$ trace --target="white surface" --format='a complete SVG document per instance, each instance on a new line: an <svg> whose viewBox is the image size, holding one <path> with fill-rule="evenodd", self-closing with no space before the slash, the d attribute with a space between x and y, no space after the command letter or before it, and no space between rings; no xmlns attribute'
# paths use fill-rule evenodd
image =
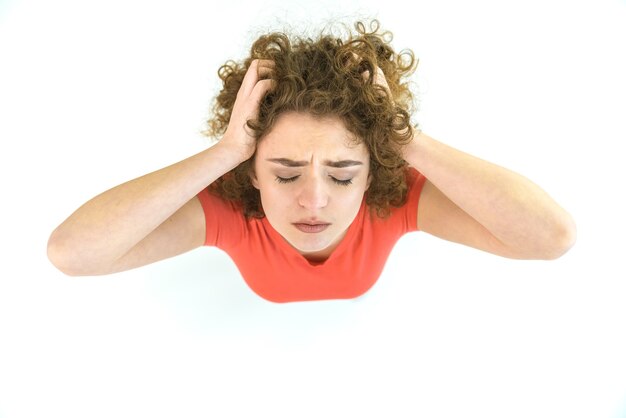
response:
<svg viewBox="0 0 626 418"><path fill-rule="evenodd" d="M626 416L625 302L623 164L626 57L626 3L618 0L496 2L412 1L399 5L377 1L347 2L240 1L213 6L208 2L103 1L12 1L0 3L0 179L4 197L0 220L3 261L0 271L0 418L60 417L317 417L321 416L615 418ZM393 33L396 52L409 47L421 61L414 79L421 109L415 118L429 135L458 148L521 173L540 185L576 218L579 242L564 258L550 262L509 260L419 234L407 235L397 244L378 283L362 299L277 305L259 298L246 286L228 255L214 248L202 248L169 260L115 275L72 279L57 271L45 258L49 232L84 202L107 189L195 154L209 144L199 133L218 85L217 68L228 59L241 59L264 28L280 30L286 20L301 31L338 16L343 21L372 15Z"/></svg>

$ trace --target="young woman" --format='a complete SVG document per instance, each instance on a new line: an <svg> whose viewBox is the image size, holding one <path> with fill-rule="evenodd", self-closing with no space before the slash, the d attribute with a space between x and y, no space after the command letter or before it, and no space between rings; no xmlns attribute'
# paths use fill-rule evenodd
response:
<svg viewBox="0 0 626 418"><path fill-rule="evenodd" d="M229 253L251 289L267 300L278 302L353 298L363 294L376 282L395 243L405 233L420 230L436 236L505 257L520 259L556 259L575 243L576 227L572 217L538 186L518 174L445 145L409 124L412 95L403 79L417 67L409 49L410 62L405 64L378 32L378 21L374 30L368 33L361 22L356 23L357 35L349 35L347 41L330 36L292 41L282 32L259 37L243 65L228 63L219 69L224 86L218 96L206 135L221 139L210 148L177 163L112 188L85 203L51 233L47 255L57 268L71 276L111 274L151 263L206 245L216 246Z"/></svg>

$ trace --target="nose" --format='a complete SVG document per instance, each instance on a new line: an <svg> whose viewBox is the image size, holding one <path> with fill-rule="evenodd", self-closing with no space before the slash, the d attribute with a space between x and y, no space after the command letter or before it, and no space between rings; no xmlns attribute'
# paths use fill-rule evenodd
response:
<svg viewBox="0 0 626 418"><path fill-rule="evenodd" d="M301 183L302 186L299 191L298 202L301 206L307 209L312 210L320 209L326 207L328 203L328 187L323 177L324 175L320 173L314 173L312 169L311 171Z"/></svg>

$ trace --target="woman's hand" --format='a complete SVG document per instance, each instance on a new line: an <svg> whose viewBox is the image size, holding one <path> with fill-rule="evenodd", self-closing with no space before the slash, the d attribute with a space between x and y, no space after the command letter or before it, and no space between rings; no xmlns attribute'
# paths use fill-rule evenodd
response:
<svg viewBox="0 0 626 418"><path fill-rule="evenodd" d="M373 84L382 86L387 92L393 103L393 98L387 82L384 73L380 67L376 64L376 72L373 79ZM364 80L367 81L370 76L369 70L365 70L362 74ZM353 57L359 61L360 61L360 57L356 54L352 53Z"/></svg>
<svg viewBox="0 0 626 418"><path fill-rule="evenodd" d="M258 117L259 107L261 101L267 92L273 89L276 85L276 81L271 78L275 64L273 60L266 60L254 59L247 71L237 95L227 129L223 137L219 142L222 146L227 146L232 147L233 151L239 154L242 162L252 157L256 148L256 139L246 131L246 122L250 119L254 119ZM261 77L269 77L262 80Z"/></svg>
<svg viewBox="0 0 626 418"><path fill-rule="evenodd" d="M376 65L376 72L374 75L373 84L382 86L387 92L393 104L393 98L387 82L384 73L380 67ZM363 73L363 77L367 80L369 77L369 70L365 70Z"/></svg>
<svg viewBox="0 0 626 418"><path fill-rule="evenodd" d="M390 89L383 71L377 64L376 66L376 72L373 79L373 84L382 86L387 92L388 96L393 104L395 105ZM401 147L399 152L402 154L404 159L408 162L407 156L412 148L414 140L409 143ZM419 128L415 128L413 135L413 140L423 132ZM370 76L369 70L365 70L362 74L364 80L368 80ZM408 128L399 133L404 136ZM353 55L357 60L360 59L357 55L353 53Z"/></svg>

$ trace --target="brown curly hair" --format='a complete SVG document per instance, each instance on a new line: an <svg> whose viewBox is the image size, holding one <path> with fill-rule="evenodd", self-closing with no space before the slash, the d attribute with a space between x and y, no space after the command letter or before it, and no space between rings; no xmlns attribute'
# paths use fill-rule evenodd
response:
<svg viewBox="0 0 626 418"><path fill-rule="evenodd" d="M249 56L241 65L229 59L217 72L224 86L217 96L213 108L214 117L207 122L209 128L201 134L215 138L221 137L227 128L238 92L247 70L254 59L272 59L275 63L273 78L277 80L277 86L265 95L260 104L258 118L246 122L258 143L272 128L280 113L291 111L301 112L321 117L328 116L340 117L350 132L355 135L356 143L364 143L369 151L372 181L365 195L367 207L375 208L378 217L387 218L390 214L389 205L400 207L406 202L407 192L406 162L401 155L401 146L409 143L417 126L411 126L410 113L414 107L412 94L407 83L400 80L414 72L419 62L409 48L397 55L388 43L394 38L390 32L377 33L381 25L375 18L370 24L371 31L367 32L361 20L354 23L358 34L354 36L349 30L346 42L340 38L322 33L315 40L292 36L293 41L282 31L260 36L252 45ZM248 174L253 166L256 151L253 156L216 180L208 187L209 191L222 198L234 202L243 210L246 217L264 218L259 191L252 184ZM368 70L370 74L376 74L376 65L382 69L390 91L373 82L373 77L364 77L363 72ZM406 55L411 59L407 64L402 58Z"/></svg>

